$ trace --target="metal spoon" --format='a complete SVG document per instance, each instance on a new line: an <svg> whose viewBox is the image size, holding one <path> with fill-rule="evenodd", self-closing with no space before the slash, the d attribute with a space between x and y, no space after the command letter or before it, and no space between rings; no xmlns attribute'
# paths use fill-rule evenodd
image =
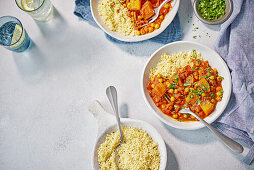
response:
<svg viewBox="0 0 254 170"><path fill-rule="evenodd" d="M218 131L204 120L197 115L191 111L190 110L189 108L184 108L186 109L182 109L178 112L183 113L188 113L194 116L195 117L206 126L222 141L225 145L233 151L238 153L242 153L243 152L243 148L241 144L238 143L232 139L226 136Z"/></svg>
<svg viewBox="0 0 254 170"><path fill-rule="evenodd" d="M154 11L155 15L153 17L149 18L149 19L148 23L140 26L138 27L143 27L153 22L158 18L160 10L166 3L170 1L171 0L164 0L166 1L162 2L160 6L154 9ZM174 1L171 1L171 5L173 9L174 4L175 6L176 0L172 0Z"/></svg>
<svg viewBox="0 0 254 170"><path fill-rule="evenodd" d="M118 161L119 159L119 157L117 153L117 149L120 145L124 143L123 138L120 122L120 119L118 110L117 93L116 88L114 86L110 86L106 89L106 93L109 100L113 109L113 111L114 111L117 122L118 127L120 135L120 139L121 141L117 147L115 149L115 153L116 163L119 169L120 169Z"/></svg>

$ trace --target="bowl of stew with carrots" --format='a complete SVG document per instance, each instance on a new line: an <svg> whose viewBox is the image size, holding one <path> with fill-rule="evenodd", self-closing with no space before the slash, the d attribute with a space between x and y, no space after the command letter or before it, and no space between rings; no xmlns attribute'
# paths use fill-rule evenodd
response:
<svg viewBox="0 0 254 170"><path fill-rule="evenodd" d="M180 109L188 108L193 112L197 114L209 123L211 123L217 119L223 112L227 105L231 94L231 78L229 70L223 59L213 50L207 47L197 43L183 41L179 41L164 46L159 49L151 56L144 69L142 83L142 90L145 101L148 106L158 118L168 125L176 128L189 130L198 129L204 127L196 118L187 113L180 113Z"/></svg>
<svg viewBox="0 0 254 170"><path fill-rule="evenodd" d="M154 37L158 35L165 30L172 21L177 13L180 2L180 0L171 0L162 7L159 13L158 17L155 21L144 26L143 25L148 23L150 18L152 18L155 14L155 10L165 0L90 0L92 14L95 21L101 29L109 35L119 40L127 42L136 42L146 40Z"/></svg>

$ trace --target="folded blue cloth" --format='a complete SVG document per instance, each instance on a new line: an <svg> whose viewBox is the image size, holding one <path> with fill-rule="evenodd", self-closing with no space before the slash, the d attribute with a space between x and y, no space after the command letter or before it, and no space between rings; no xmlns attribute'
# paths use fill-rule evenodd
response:
<svg viewBox="0 0 254 170"><path fill-rule="evenodd" d="M162 33L155 37L149 40L155 42L165 44L175 41L178 41L182 39L181 26L180 27L179 15L177 14L174 19L171 23ZM74 14L78 16L78 17L87 21L91 24L95 26L97 26L92 16L90 8L90 0L75 0L75 4L76 4L74 12ZM116 39L106 34L107 38L112 41L118 43L128 43Z"/></svg>
<svg viewBox="0 0 254 170"><path fill-rule="evenodd" d="M231 97L228 105L224 113L213 125L224 134L235 139L241 140L250 146L250 150L243 161L247 164L251 164L254 158L254 7L254 0L234 0L233 13L227 21L221 25L220 35L215 45L217 52L222 56L229 66L231 72L233 88Z"/></svg>

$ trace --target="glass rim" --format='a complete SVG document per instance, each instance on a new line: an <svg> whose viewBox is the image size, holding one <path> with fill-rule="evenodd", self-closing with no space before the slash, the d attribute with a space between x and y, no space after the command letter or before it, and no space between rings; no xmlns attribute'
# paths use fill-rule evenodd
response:
<svg viewBox="0 0 254 170"><path fill-rule="evenodd" d="M19 38L15 43L8 45L3 44L2 46L10 47L11 46L19 42L24 33L24 29L22 24L20 20L18 18L11 16L2 16L1 18L0 16L0 20L3 18L12 18L16 19L19 23L18 23L21 27L22 28L22 32ZM14 30L15 32L15 27ZM5 23L7 23L6 21Z"/></svg>
<svg viewBox="0 0 254 170"><path fill-rule="evenodd" d="M19 0L15 0L16 5L22 10L26 12L33 12L37 10L42 7L42 6L46 0L43 0L43 1L39 7L35 9L31 10L26 10L21 7L21 3L20 6L18 2L17 1ZM23 0L21 0L21 1L22 1Z"/></svg>

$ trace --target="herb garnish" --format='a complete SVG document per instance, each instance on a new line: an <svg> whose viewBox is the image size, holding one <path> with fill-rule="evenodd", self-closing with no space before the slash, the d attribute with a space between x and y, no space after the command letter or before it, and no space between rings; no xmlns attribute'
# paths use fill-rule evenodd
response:
<svg viewBox="0 0 254 170"><path fill-rule="evenodd" d="M174 82L168 86L171 88L175 88L178 84L179 83Z"/></svg>
<svg viewBox="0 0 254 170"><path fill-rule="evenodd" d="M196 102L199 106L201 102L199 98Z"/></svg>
<svg viewBox="0 0 254 170"><path fill-rule="evenodd" d="M212 93L210 94L213 99L215 96L215 95L216 94Z"/></svg>

